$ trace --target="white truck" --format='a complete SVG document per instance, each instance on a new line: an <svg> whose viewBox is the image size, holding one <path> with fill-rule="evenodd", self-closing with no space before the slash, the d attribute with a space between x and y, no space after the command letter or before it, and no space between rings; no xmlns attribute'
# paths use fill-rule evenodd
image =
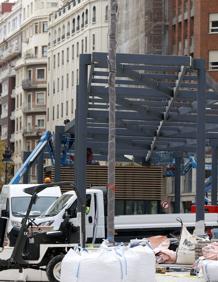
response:
<svg viewBox="0 0 218 282"><path fill-rule="evenodd" d="M195 225L195 213L178 214L154 214L132 215L119 215L115 216L115 238L120 241L124 241L131 238L142 237L157 233L158 234L166 234L173 233L181 228L181 223L176 220L180 218L185 225L191 229L194 229ZM101 241L106 235L106 199L102 190L97 187L93 187L87 190L86 195L86 234L87 242L92 242ZM50 226L54 231L60 230L62 224L64 220L63 218L67 216L71 219L68 220L75 226L80 226L80 215L77 211L77 197L75 191L70 191L65 193L59 198L40 216L36 218L35 223L40 226ZM205 226L209 228L218 227L218 214L214 213L205 213Z"/></svg>
<svg viewBox="0 0 218 282"><path fill-rule="evenodd" d="M1 216L8 217L7 232L8 234L14 226L20 227L22 218L25 216L30 200L31 196L24 192L24 188L36 186L35 184L9 184L3 186L0 196L0 204ZM44 190L38 194L38 198L37 203L33 205L32 210L30 216L33 219L41 215L41 213L45 211L54 201L62 195L61 190L59 186L54 186Z"/></svg>

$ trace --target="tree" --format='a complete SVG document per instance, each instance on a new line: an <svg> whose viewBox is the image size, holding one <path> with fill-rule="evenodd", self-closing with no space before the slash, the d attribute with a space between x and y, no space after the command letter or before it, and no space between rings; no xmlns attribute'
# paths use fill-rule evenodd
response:
<svg viewBox="0 0 218 282"><path fill-rule="evenodd" d="M116 123L115 121L116 117L115 113L116 109L116 90L115 86L116 80L116 47L117 45L116 40L117 18L117 13L118 7L117 0L110 0L110 15L109 38L109 54L108 58L109 78L108 84L109 88L109 122L108 145L108 203L107 216L108 214L107 223L107 238L110 242L114 242L114 226L115 204L115 177L116 155L116 140L115 136L116 132Z"/></svg>

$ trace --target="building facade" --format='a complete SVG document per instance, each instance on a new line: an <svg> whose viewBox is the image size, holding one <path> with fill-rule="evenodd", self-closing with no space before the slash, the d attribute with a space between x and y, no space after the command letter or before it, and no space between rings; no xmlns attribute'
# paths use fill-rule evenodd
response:
<svg viewBox="0 0 218 282"><path fill-rule="evenodd" d="M118 0L119 11L118 22L118 31L117 35L118 47L118 52L122 53L143 54L166 54L167 50L166 48L168 39L168 21L168 0L154 0L150 1L144 0L139 0L135 1L129 0Z"/></svg>
<svg viewBox="0 0 218 282"><path fill-rule="evenodd" d="M98 51L107 52L108 50L108 0L74 0L72 1L65 1L64 5L57 11L50 15L49 24L48 66L48 81L47 104L47 128L52 131L54 131L56 125L63 125L66 119L72 120L75 116L76 98L76 90L79 79L79 55L85 53L100 52Z"/></svg>
<svg viewBox="0 0 218 282"><path fill-rule="evenodd" d="M14 159L15 171L20 167L23 162L23 152L30 152L35 146L42 133L46 127L46 105L47 83L47 56L48 34L48 15L58 8L58 1L43 1L22 0L21 3L22 11L20 32L22 37L22 50L20 58L16 62L15 66L16 76L15 99L15 123L14 138L15 142ZM35 166L33 166L30 173L31 181L32 182L36 181L36 171Z"/></svg>
<svg viewBox="0 0 218 282"><path fill-rule="evenodd" d="M10 3L1 3L1 9L2 13L0 17L0 97L1 115L0 122L1 136L1 140L5 141L5 144L13 153L14 149L14 145L15 137L14 139L15 119L15 91L16 79L15 66L16 62L21 55L21 33L20 29L21 23L21 2L14 5Z"/></svg>
<svg viewBox="0 0 218 282"><path fill-rule="evenodd" d="M216 0L170 0L170 9L171 13L169 31L170 29L170 50L172 54L186 55L190 55L196 58L204 58L207 72L214 80L218 81L218 6Z"/></svg>

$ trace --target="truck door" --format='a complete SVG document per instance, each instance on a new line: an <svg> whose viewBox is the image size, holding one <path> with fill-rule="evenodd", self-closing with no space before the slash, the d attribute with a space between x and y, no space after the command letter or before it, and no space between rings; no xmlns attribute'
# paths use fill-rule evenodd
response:
<svg viewBox="0 0 218 282"><path fill-rule="evenodd" d="M94 195L95 194L87 194L86 197L86 238L91 238L93 237L94 219L95 211L95 207L94 200L95 202Z"/></svg>

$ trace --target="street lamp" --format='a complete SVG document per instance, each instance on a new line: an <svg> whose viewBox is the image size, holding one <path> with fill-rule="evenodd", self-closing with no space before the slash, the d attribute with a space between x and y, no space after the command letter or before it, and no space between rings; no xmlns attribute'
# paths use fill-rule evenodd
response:
<svg viewBox="0 0 218 282"><path fill-rule="evenodd" d="M3 157L2 162L5 163L5 184L7 184L8 180L8 164L12 163L13 162L11 158L12 155L10 150L8 149L10 148L6 148L3 154Z"/></svg>

